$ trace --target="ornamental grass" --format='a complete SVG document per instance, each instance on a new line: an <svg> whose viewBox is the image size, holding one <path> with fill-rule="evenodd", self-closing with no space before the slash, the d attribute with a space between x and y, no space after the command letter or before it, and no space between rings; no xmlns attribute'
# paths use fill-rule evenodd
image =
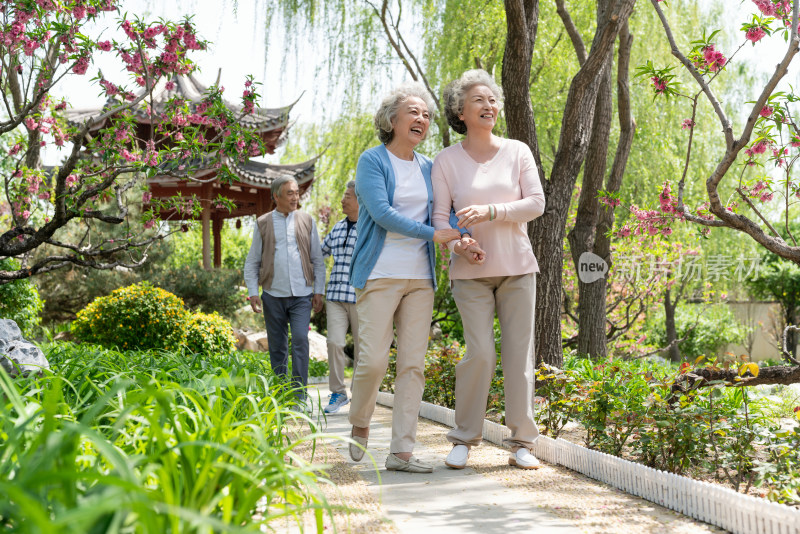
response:
<svg viewBox="0 0 800 534"><path fill-rule="evenodd" d="M92 532L155 533L258 532L282 517L281 525L311 510L321 525L322 514L332 512L318 484L325 481L319 467L306 463L293 452L299 444L318 438L313 422L290 410L295 395L275 379L263 362L238 355L208 357L163 351L121 352L82 345L56 344L45 349L54 372L12 380L0 369L0 531L82 533ZM300 439L290 431L302 428L294 423L311 424L310 432Z"/></svg>

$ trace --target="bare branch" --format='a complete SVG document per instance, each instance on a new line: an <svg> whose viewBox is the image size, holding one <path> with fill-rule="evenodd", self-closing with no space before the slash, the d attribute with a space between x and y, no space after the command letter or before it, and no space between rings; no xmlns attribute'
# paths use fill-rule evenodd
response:
<svg viewBox="0 0 800 534"><path fill-rule="evenodd" d="M556 0L557 12L560 17L567 32L571 40L576 53L579 64L582 66L585 62L587 58L587 52L581 36L570 15L564 4L564 0Z"/></svg>

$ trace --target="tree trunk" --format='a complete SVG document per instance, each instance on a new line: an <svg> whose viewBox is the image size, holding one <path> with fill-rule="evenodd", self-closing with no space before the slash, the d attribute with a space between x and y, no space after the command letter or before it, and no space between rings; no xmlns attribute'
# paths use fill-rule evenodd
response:
<svg viewBox="0 0 800 534"><path fill-rule="evenodd" d="M506 104L504 108L508 133L508 137L525 142L531 149L539 171L540 179L547 195L546 182L540 156L536 127L530 96L529 84L532 58L538 27L539 4L538 0L505 0L505 6L507 25L507 39L503 59L503 65L501 78Z"/></svg>
<svg viewBox="0 0 800 534"><path fill-rule="evenodd" d="M540 274L537 278L537 319L535 343L539 360L555 366L562 366L561 319L563 244L567 215L573 189L589 144L598 90L597 78L606 64L606 58L612 49L621 25L626 22L632 10L635 0L602 0L599 4L610 13L605 23L598 25L589 56L571 82L562 122L561 135L550 178L542 181L547 203L544 214L530 225L529 232L534 252L540 264ZM538 2L531 0L505 0L507 27L508 31L503 68L503 86L506 96L507 123L510 137L522 140L530 146L538 162L538 149L527 78L530 68L538 21Z"/></svg>
<svg viewBox="0 0 800 534"><path fill-rule="evenodd" d="M793 358L797 358L797 346L798 342L797 337L797 333L790 329L786 334L786 349ZM785 311L785 325L797 325L798 323L793 309L787 308Z"/></svg>
<svg viewBox="0 0 800 534"><path fill-rule="evenodd" d="M606 171L608 147L610 136L611 118L613 110L611 69L613 62L613 50L609 50L604 65L598 78L598 91L595 106L595 114L592 129L592 134L585 161L581 191L575 225L567 235L576 272L580 275L579 259L584 252L594 252L595 238L601 207L597 197L598 191L602 189ZM606 277L585 284L579 277L577 353L594 358L604 358L606 354ZM598 25L607 15L598 7Z"/></svg>
<svg viewBox="0 0 800 534"><path fill-rule="evenodd" d="M608 193L617 193L620 189L631 148L635 131L635 123L631 114L629 73L630 57L633 38L629 31L627 20L620 28L617 70L617 102L620 131L615 157L605 189ZM595 233L594 253L606 261L610 272L613 261L611 254L611 239L610 234L614 226L615 215L612 207L600 208L599 220ZM606 290L607 279L603 279L603 296L594 305L603 310L605 320Z"/></svg>
<svg viewBox="0 0 800 534"><path fill-rule="evenodd" d="M674 301L671 298L671 294L670 289L666 289L664 293L665 326L666 334L666 341L668 349L668 355L671 361L678 363L682 361L681 354L676 340L678 339L675 317L676 309L679 298L677 295Z"/></svg>

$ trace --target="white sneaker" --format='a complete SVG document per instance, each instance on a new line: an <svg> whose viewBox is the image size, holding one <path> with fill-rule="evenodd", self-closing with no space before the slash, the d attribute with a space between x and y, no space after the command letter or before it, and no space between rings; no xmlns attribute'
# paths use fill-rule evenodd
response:
<svg viewBox="0 0 800 534"><path fill-rule="evenodd" d="M469 454L469 447L462 444L456 444L446 458L444 463L447 466L454 469L462 469L466 466Z"/></svg>
<svg viewBox="0 0 800 534"><path fill-rule="evenodd" d="M538 469L542 466L539 461L527 448L521 447L515 452L511 453L508 461L509 465L524 469Z"/></svg>

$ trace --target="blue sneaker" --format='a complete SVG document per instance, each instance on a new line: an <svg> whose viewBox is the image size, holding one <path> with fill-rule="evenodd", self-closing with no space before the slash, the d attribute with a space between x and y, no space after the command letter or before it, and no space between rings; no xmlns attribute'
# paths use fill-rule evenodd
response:
<svg viewBox="0 0 800 534"><path fill-rule="evenodd" d="M345 393L331 393L328 405L324 409L325 414L330 414L338 412L341 407L348 404L350 401Z"/></svg>

